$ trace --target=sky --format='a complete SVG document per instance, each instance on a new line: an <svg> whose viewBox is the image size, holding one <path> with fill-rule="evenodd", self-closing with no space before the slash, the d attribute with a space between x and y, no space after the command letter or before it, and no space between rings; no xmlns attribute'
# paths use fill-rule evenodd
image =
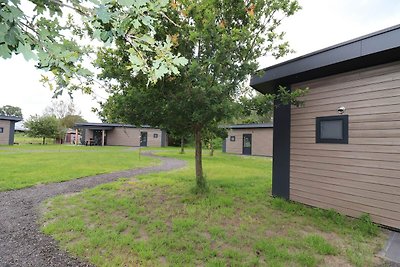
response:
<svg viewBox="0 0 400 267"><path fill-rule="evenodd" d="M285 19L280 28L286 32L286 38L295 52L277 60L268 56L259 59L260 68L262 68L330 46L374 32L400 23L400 0L359 0L355 1L343 0L298 0L303 9L291 17ZM42 114L44 110L52 101L52 92L41 84L40 79L43 72L35 69L33 61L26 62L22 56L15 56L11 59L6 60L0 59L0 106L7 105L20 106L25 118L37 114ZM101 122L95 113L91 112L92 107L98 107L97 102L106 100L107 95L102 89L95 89L96 96L84 95L77 91L73 95L73 102L86 120L92 122ZM68 101L70 96L64 95L61 99Z"/></svg>

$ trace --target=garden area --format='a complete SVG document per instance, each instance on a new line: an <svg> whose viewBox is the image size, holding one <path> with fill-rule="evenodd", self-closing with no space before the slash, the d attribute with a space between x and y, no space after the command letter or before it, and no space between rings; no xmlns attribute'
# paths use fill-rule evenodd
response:
<svg viewBox="0 0 400 267"><path fill-rule="evenodd" d="M43 204L40 224L44 233L55 238L63 249L83 260L99 266L170 266L315 266L374 266L383 264L382 260L375 256L384 244L386 235L365 216L359 219L352 219L332 211L317 209L271 197L271 170L272 162L270 158L237 156L219 153L212 157L204 156L204 165L210 191L202 195L195 194L192 190L195 184L193 174L194 167L193 150L187 150L186 154L180 155L177 148L167 148L156 152L160 156L179 158L189 164L184 169L161 173L138 176L138 180L126 176L115 182L101 185L76 194L63 195L50 199ZM157 163L146 157L139 159L137 151L130 151L126 148L85 148L65 147L66 151L76 149L83 155L102 154L96 162L100 163L102 157L109 159L118 155L129 159L132 168ZM57 153L56 146L49 147L47 153ZM114 158L113 161L122 163L121 159ZM103 171L112 171L110 166ZM119 168L129 167L121 164ZM103 164L92 164L98 167Z"/></svg>

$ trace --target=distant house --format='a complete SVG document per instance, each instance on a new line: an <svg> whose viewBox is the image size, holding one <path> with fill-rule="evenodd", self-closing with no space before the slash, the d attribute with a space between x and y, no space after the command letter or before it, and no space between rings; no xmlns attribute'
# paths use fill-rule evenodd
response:
<svg viewBox="0 0 400 267"><path fill-rule="evenodd" d="M227 126L228 132L228 136L224 142L223 148L223 152L246 155L268 156L272 156L273 144L273 123L264 123L262 124L239 124Z"/></svg>
<svg viewBox="0 0 400 267"><path fill-rule="evenodd" d="M76 138L76 131L73 129L68 128L65 134L64 141L64 143L69 144L75 144ZM79 141L81 137L78 132L78 139Z"/></svg>
<svg viewBox="0 0 400 267"><path fill-rule="evenodd" d="M14 143L15 123L20 121L23 119L19 117L7 116L0 116L0 145L13 145Z"/></svg>
<svg viewBox="0 0 400 267"><path fill-rule="evenodd" d="M274 111L274 135L272 195L326 209L334 209L342 213L356 217L368 212L374 222L400 229L400 25L386 29L293 59L265 69L263 75L252 76L250 85L262 93L275 93L279 85L292 89L309 87L309 93L302 98L305 106L276 105Z"/></svg>
<svg viewBox="0 0 400 267"><path fill-rule="evenodd" d="M75 129L80 130L81 138L80 143L83 145L98 145L103 146L107 145L112 146L131 146L136 147L140 146L159 147L167 146L167 136L165 131L157 128L153 128L149 126L145 126L137 127L132 125L101 123L75 123Z"/></svg>

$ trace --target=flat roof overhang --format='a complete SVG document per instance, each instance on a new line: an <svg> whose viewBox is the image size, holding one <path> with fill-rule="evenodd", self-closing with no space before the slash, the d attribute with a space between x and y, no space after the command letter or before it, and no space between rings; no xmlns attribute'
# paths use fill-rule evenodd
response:
<svg viewBox="0 0 400 267"><path fill-rule="evenodd" d="M111 130L117 127L124 128L139 128L134 125L125 124L109 123L90 123L84 122L86 123L77 123L74 125L74 129L81 129L100 130ZM152 128L148 125L141 125L140 128Z"/></svg>
<svg viewBox="0 0 400 267"><path fill-rule="evenodd" d="M273 128L273 124L271 123L261 123L257 124L256 123L252 124L241 124L229 125L222 128L233 129L247 129L264 128Z"/></svg>
<svg viewBox="0 0 400 267"><path fill-rule="evenodd" d="M18 122L23 120L24 119L20 117L10 116L2 116L1 114L0 119L1 120L5 120Z"/></svg>
<svg viewBox="0 0 400 267"><path fill-rule="evenodd" d="M400 60L400 24L395 26L376 32L339 44L272 66L259 71L251 77L250 86L262 93L273 93L279 85L286 86L295 83L318 78L350 71L358 69Z"/></svg>

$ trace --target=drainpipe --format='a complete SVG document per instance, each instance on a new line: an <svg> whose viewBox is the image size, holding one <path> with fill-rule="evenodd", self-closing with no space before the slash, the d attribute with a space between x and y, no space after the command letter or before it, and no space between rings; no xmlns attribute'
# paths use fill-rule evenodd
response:
<svg viewBox="0 0 400 267"><path fill-rule="evenodd" d="M105 131L103 128L102 133L102 146L106 145L105 144Z"/></svg>

